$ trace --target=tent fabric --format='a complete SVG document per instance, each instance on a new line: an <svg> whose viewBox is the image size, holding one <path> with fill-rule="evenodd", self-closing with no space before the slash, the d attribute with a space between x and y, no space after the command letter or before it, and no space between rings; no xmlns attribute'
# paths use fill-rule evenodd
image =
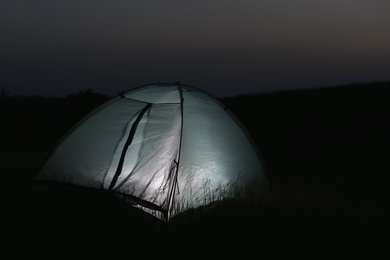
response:
<svg viewBox="0 0 390 260"><path fill-rule="evenodd" d="M261 159L253 143L240 124L217 99L200 90L180 84L152 84L134 89L113 98L93 111L77 124L61 141L52 153L37 176L38 180L72 184L100 189L111 190L116 193L134 198L138 201L137 206L161 219L168 219L188 208L204 205L218 199L233 196L237 185L246 185L253 182L267 182Z"/></svg>

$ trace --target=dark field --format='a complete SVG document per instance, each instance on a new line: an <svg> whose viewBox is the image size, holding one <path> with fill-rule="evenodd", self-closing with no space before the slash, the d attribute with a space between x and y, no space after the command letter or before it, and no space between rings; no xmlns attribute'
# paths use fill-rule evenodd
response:
<svg viewBox="0 0 390 260"><path fill-rule="evenodd" d="M71 126L92 109L107 100L106 96L89 91L72 94L66 98L18 97L10 96L4 90L0 95L0 168L3 227L2 234L6 241L1 246L13 255L10 259L49 257L53 259L81 257L80 252L89 258L140 257L163 257L252 258L260 259L291 258L331 259L361 256L367 259L390 259L390 235L389 231L390 207L390 83L374 83L328 88L234 97L222 100L244 124L254 139L263 158L270 184L270 190L266 192L256 192L248 198L221 202L207 208L191 210L167 223L158 220L128 205L105 192L84 189L44 191L30 190L31 178L41 165L48 151Z"/></svg>

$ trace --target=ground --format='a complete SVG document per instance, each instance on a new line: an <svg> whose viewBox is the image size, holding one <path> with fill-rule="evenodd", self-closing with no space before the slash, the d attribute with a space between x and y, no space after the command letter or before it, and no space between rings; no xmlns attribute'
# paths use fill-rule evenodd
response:
<svg viewBox="0 0 390 260"><path fill-rule="evenodd" d="M390 193L390 164L388 159L390 154L390 104L390 87L388 83L371 84L234 97L221 100L241 121L253 138L263 159L271 189L258 197L223 201L211 207L188 211L169 222L160 221L114 198L110 194L86 190L62 191L31 190L31 178L44 160L47 152L70 127L93 108L107 100L105 96L91 92L78 93L63 99L52 98L0 96L1 118L1 182L4 230L3 235L8 242L2 245L16 256L52 256L53 252L65 256L70 255L80 249L91 256L124 256L136 250L144 255L170 255L203 256L212 252L217 257L227 256L236 257L255 254L269 258L302 258L306 256L318 259L326 259L338 257L363 256L372 259L381 259L390 257L390 238L388 234L390 207L388 200Z"/></svg>

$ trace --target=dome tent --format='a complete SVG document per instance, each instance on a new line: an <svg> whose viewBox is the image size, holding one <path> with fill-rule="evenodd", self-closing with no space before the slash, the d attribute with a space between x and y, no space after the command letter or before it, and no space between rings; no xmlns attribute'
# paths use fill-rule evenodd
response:
<svg viewBox="0 0 390 260"><path fill-rule="evenodd" d="M137 207L161 219L167 220L186 209L200 206L219 199L234 196L237 188L254 182L267 183L261 159L253 143L236 118L215 98L203 91L181 84L153 84L136 88L112 98L87 115L66 134L53 151L35 178L41 182L54 182L107 190L128 199Z"/></svg>

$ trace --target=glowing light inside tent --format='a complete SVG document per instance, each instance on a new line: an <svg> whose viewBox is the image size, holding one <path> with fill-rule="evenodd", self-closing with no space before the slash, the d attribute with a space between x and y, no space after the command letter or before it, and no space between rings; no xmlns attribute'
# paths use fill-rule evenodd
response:
<svg viewBox="0 0 390 260"><path fill-rule="evenodd" d="M146 211L168 211L172 215L179 213L181 209L198 206L232 193L240 173L244 181L261 180L266 181L260 160L250 141L237 123L217 101L205 93L195 90L179 92L186 86L171 84L151 85L125 93L122 97L117 97L102 106L82 121L63 139L44 166L37 179L55 181L93 187L101 187L114 190L125 195L131 195L144 202L143 207L153 206ZM170 196L174 193L173 204L170 204ZM183 93L183 104L181 97Z"/></svg>

